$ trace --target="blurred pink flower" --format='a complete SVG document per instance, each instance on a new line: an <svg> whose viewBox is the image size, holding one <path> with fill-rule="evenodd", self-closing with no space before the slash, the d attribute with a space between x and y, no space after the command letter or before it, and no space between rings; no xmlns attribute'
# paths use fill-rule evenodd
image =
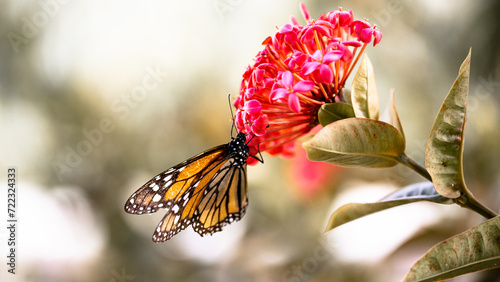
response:
<svg viewBox="0 0 500 282"><path fill-rule="evenodd" d="M322 162L313 162L308 160L306 152L300 146L296 146L295 151L295 156L289 163L288 173L292 188L295 190L301 200L308 201L320 195L322 191L332 186L332 184L330 180L336 177L342 168L337 166ZM316 133L322 127L318 126L311 130Z"/></svg>

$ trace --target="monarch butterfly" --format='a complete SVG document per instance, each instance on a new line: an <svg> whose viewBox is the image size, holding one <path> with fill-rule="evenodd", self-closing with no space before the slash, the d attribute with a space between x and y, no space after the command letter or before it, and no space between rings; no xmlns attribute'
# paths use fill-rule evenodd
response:
<svg viewBox="0 0 500 282"><path fill-rule="evenodd" d="M132 194L125 204L125 212L133 214L148 214L156 212L160 208L164 208L168 211L156 228L153 235L152 240L157 243L166 241L190 225L202 236L220 231L226 225L241 219L245 213L248 202L247 197L247 185L246 164L247 158L251 156L262 162L262 160L249 154L249 149L245 134L240 132L228 143L207 150L157 175Z"/></svg>

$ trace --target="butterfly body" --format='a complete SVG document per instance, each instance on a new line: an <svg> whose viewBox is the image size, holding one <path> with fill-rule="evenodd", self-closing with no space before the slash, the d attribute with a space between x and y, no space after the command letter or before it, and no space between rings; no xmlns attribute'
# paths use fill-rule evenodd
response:
<svg viewBox="0 0 500 282"><path fill-rule="evenodd" d="M249 148L246 142L246 134L238 133L237 137L233 138L229 143L218 146L201 153L157 175L132 194L125 204L125 211L132 214L148 214L156 212L161 208L166 209L167 213L160 222L153 235L153 242L164 242L191 224L193 229L202 236L216 232L221 231L224 226L233 222L240 220L245 213L248 202L247 193L246 161L249 156Z"/></svg>

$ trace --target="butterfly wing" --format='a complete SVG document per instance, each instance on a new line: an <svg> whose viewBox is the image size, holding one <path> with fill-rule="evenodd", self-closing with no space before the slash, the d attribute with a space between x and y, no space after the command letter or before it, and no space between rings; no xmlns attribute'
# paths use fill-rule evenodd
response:
<svg viewBox="0 0 500 282"><path fill-rule="evenodd" d="M248 202L247 197L247 187L246 164L242 165L236 163L234 159L229 159L222 167L218 173L205 190L203 198L197 208L197 215L196 220L193 224L193 229L202 236L209 234L209 235L222 230L222 227L233 222L241 219L245 213Z"/></svg>
<svg viewBox="0 0 500 282"><path fill-rule="evenodd" d="M170 237L187 227L190 223L190 219L193 217L196 206L201 199L197 198L193 200L190 196L194 194L199 195L195 191L200 190L198 187L206 186L207 178L213 176L217 169L224 161L227 156L227 144L212 148L181 163L157 175L145 184L129 197L125 205L125 211L132 214L147 214L156 212L160 208L164 208L168 210L167 216L170 215L174 217L169 218L168 225L161 229L175 231Z"/></svg>
<svg viewBox="0 0 500 282"><path fill-rule="evenodd" d="M247 204L247 192L246 161L248 157L248 147L245 142L246 134L240 133L229 143L215 147L191 158L159 174L138 189L128 200L125 205L125 211L133 214L154 213L160 208L167 208L167 213L158 225L153 235L153 242L162 242L167 240L190 225L202 236L222 230L223 226L238 220L244 215Z"/></svg>
<svg viewBox="0 0 500 282"><path fill-rule="evenodd" d="M193 229L202 236L222 230L222 227L230 223L238 220L244 215L247 203L246 192L246 172L245 168L232 165L234 160L230 158L219 163L211 170L206 173L194 184L192 189L182 196L180 203L174 203L171 209L159 223L153 235L153 242L160 242L166 241L191 224L193 225Z"/></svg>

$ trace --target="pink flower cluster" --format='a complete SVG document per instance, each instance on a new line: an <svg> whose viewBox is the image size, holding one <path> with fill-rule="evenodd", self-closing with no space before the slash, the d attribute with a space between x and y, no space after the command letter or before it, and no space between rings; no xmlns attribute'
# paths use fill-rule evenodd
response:
<svg viewBox="0 0 500 282"><path fill-rule="evenodd" d="M373 40L373 47L381 41L382 34L376 27L363 20L353 20L352 10L345 11L341 9L323 14L316 20L311 19L307 6L301 3L300 7L307 24L301 26L293 16L290 22L279 28L275 34L265 39L263 43L264 49L257 54L254 64L248 67L243 76L239 95L234 103L237 109L235 120L238 130L249 135L252 140L250 144L250 153L255 154L260 150L273 154L290 155L293 147L293 141L305 134L318 124L317 113L323 103L333 103L340 100L340 92L366 46ZM254 162L254 158L248 158L250 164Z"/></svg>

